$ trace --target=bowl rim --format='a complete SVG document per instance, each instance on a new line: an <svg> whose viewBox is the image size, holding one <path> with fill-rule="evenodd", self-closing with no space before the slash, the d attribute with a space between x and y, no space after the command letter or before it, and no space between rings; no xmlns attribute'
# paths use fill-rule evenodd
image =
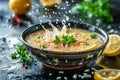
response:
<svg viewBox="0 0 120 80"><path fill-rule="evenodd" d="M55 54L60 55L70 55L79 54L90 53L96 51L98 51L100 49L105 48L105 47L109 40L108 34L102 29L91 24L85 23L80 23L72 21L66 21L66 23L73 23L77 24L75 23L80 24L92 26L96 29L97 29L105 35L106 39L107 40L103 40L104 42L102 45L94 49L87 51L79 51L67 52L59 51L49 50L41 48L36 48L38 47L33 46L28 43L23 39L23 35L25 32L26 31L29 29L38 25L41 25L39 24L35 24L29 27L24 30L23 31L20 35L19 39L20 37L20 39L23 43L24 44L32 48L43 51L50 52L50 54L54 54L55 56ZM61 21L52 21L52 23L56 22L61 23ZM43 24L50 23L48 22L42 22L44 23L40 23ZM88 31L89 31L89 30L88 29ZM97 33L97 32L96 31L96 33Z"/></svg>

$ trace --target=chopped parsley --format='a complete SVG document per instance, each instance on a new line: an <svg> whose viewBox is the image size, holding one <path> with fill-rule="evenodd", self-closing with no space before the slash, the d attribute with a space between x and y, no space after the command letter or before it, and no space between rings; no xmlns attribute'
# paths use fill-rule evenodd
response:
<svg viewBox="0 0 120 80"><path fill-rule="evenodd" d="M55 39L53 42L56 44L62 43L61 42L58 36L56 34Z"/></svg>
<svg viewBox="0 0 120 80"><path fill-rule="evenodd" d="M87 42L83 42L82 41L83 45L88 45L88 43Z"/></svg>
<svg viewBox="0 0 120 80"><path fill-rule="evenodd" d="M76 39L72 36L74 35L68 36L70 35L64 35L63 34L62 39L63 37L62 44L71 44L76 42Z"/></svg>
<svg viewBox="0 0 120 80"><path fill-rule="evenodd" d="M98 36L96 34L92 34L90 35L91 39L94 39Z"/></svg>
<svg viewBox="0 0 120 80"><path fill-rule="evenodd" d="M26 65L31 66L34 61L35 61L33 57L29 55L29 54L24 45L22 44L23 45L18 45L17 49L15 50L17 51L12 54L11 55L12 59L16 59L17 57L18 54L18 57L23 64Z"/></svg>
<svg viewBox="0 0 120 80"><path fill-rule="evenodd" d="M74 35L68 36L70 35L62 35L62 40L60 40L58 36L55 36L55 40L53 42L56 44L60 44L61 43L62 44L69 45L76 42L77 40L72 36Z"/></svg>
<svg viewBox="0 0 120 80"><path fill-rule="evenodd" d="M38 36L38 38L43 38L43 36Z"/></svg>
<svg viewBox="0 0 120 80"><path fill-rule="evenodd" d="M11 54L11 58L13 59L17 59L17 53L15 52Z"/></svg>
<svg viewBox="0 0 120 80"><path fill-rule="evenodd" d="M44 45L42 45L41 48L46 49L44 48L48 48Z"/></svg>

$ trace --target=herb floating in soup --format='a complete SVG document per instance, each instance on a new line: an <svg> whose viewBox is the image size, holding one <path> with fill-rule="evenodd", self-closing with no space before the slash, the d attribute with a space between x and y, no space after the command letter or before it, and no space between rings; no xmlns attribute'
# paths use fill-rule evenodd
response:
<svg viewBox="0 0 120 80"><path fill-rule="evenodd" d="M30 34L26 36L26 41L33 46L37 47L38 48L42 48L48 50L63 52L63 51L66 52L76 52L87 51L92 50L96 48L97 48L103 44L103 41L100 36L95 33L82 29L76 28L67 28L65 25L61 28L57 28L54 26L52 26L52 28L45 29L45 28L41 30L39 30Z"/></svg>
<svg viewBox="0 0 120 80"><path fill-rule="evenodd" d="M73 38L73 34L72 36L62 34L64 35L62 35L62 39L61 42L58 36L55 36L55 40L53 42L57 44L61 44L59 43L66 45L66 44L69 45L76 42L76 40L77 39Z"/></svg>

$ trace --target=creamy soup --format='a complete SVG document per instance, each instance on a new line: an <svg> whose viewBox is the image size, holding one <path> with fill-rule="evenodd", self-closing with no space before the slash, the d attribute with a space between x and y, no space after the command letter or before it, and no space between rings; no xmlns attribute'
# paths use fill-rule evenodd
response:
<svg viewBox="0 0 120 80"><path fill-rule="evenodd" d="M48 29L44 30L46 29L39 30L28 35L27 35L25 40L31 45L36 47L39 48L43 48L47 50L50 50L62 52L74 52L87 51L92 50L96 48L97 48L103 44L103 41L101 37L95 33L85 30L76 28L69 28L63 29L59 28L59 29L56 28L52 29L54 28L50 28Z"/></svg>

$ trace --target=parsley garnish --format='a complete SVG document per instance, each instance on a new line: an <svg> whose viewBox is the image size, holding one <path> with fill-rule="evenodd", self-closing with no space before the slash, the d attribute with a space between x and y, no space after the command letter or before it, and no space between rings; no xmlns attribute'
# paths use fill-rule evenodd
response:
<svg viewBox="0 0 120 80"><path fill-rule="evenodd" d="M88 45L88 43L87 42L83 42L82 41L83 45Z"/></svg>
<svg viewBox="0 0 120 80"><path fill-rule="evenodd" d="M62 43L61 42L58 36L56 34L55 39L53 42L56 44Z"/></svg>
<svg viewBox="0 0 120 80"><path fill-rule="evenodd" d="M17 50L16 48L16 52L15 52L11 55L12 59L16 59L18 54L19 57L17 57L21 59L19 60L24 64L30 66L31 66L34 61L35 61L33 57L29 55L27 50L26 49L24 45L18 45Z"/></svg>
<svg viewBox="0 0 120 80"><path fill-rule="evenodd" d="M68 36L70 35L64 35L63 34L62 39L63 37L62 44L71 44L76 42L76 39L72 36L74 35Z"/></svg>
<svg viewBox="0 0 120 80"><path fill-rule="evenodd" d="M92 34L90 35L92 39L94 39L98 36L96 34Z"/></svg>
<svg viewBox="0 0 120 80"><path fill-rule="evenodd" d="M68 36L70 35L62 35L62 39L61 42L58 36L55 36L55 40L53 42L56 44L60 44L61 43L62 44L69 45L76 42L76 39L72 36L74 35Z"/></svg>
<svg viewBox="0 0 120 80"><path fill-rule="evenodd" d="M46 49L44 48L48 48L44 45L42 45L41 48Z"/></svg>
<svg viewBox="0 0 120 80"><path fill-rule="evenodd" d="M38 38L43 38L43 36L38 36Z"/></svg>

